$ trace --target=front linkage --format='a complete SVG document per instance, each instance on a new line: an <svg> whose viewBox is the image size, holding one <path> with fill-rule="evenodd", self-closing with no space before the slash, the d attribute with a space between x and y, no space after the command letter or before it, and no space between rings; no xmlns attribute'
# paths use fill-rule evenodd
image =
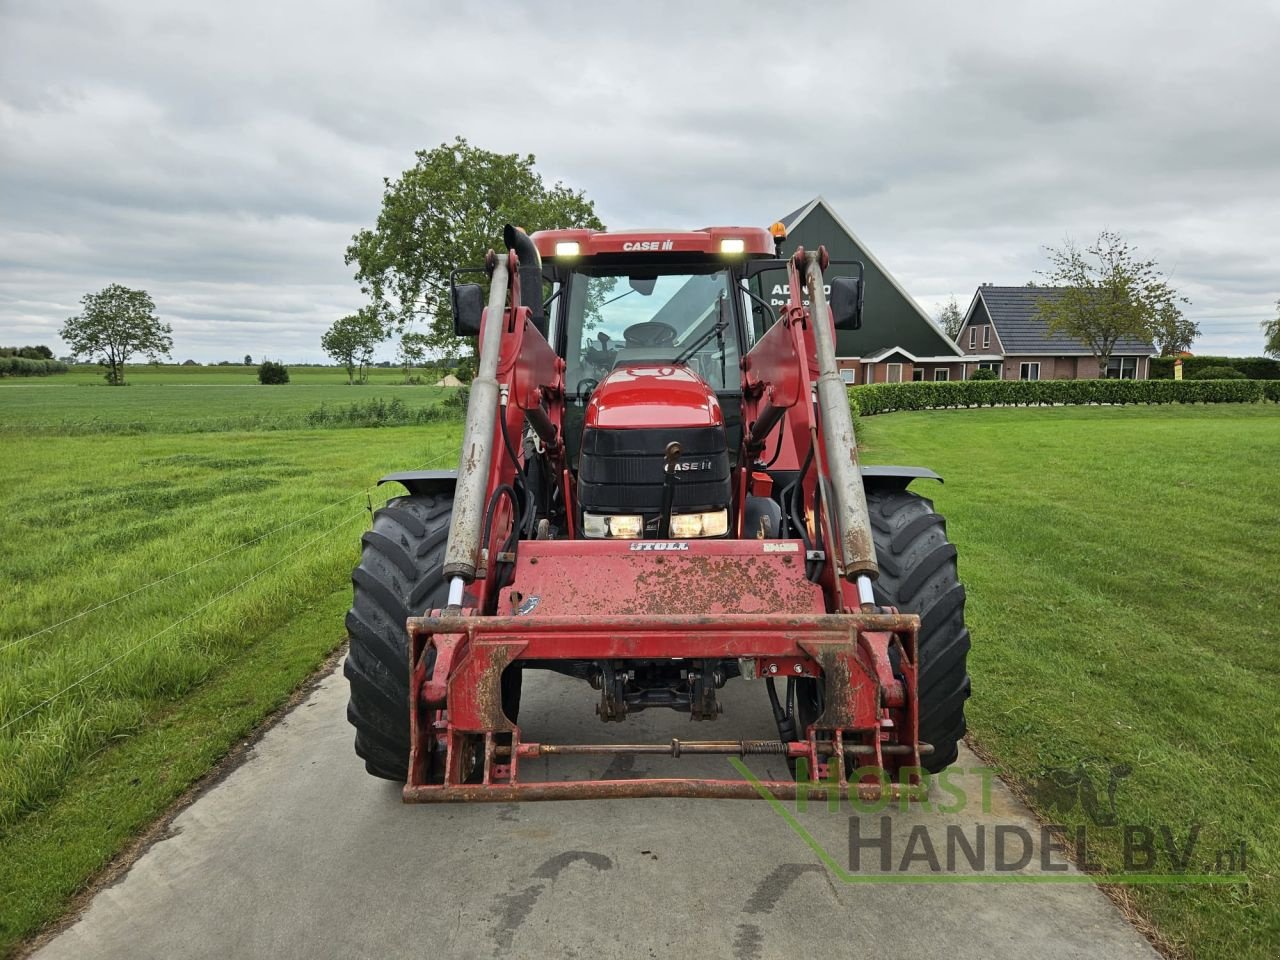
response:
<svg viewBox="0 0 1280 960"><path fill-rule="evenodd" d="M897 799L903 786L919 783L920 751L930 749L916 740L916 616L890 613L860 613L825 615L666 615L612 619L605 617L474 617L438 611L436 616L410 619L412 753L404 797L407 802L482 801L646 797L754 798L762 788L777 798L836 795L875 799L886 789ZM668 744L549 744L525 742L501 709L501 674L515 660L647 657L734 658L755 677L822 677L825 682L825 710L798 741L672 741ZM800 761L807 781L749 781L723 779L648 779L538 782L520 780L520 760L543 756L624 753L667 754L781 755ZM848 767L874 770L851 784Z"/></svg>

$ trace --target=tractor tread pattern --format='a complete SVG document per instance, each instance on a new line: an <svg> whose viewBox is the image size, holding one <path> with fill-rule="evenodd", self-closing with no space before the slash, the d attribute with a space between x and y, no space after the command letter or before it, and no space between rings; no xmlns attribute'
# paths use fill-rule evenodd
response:
<svg viewBox="0 0 1280 960"><path fill-rule="evenodd" d="M442 571L452 510L451 496L406 496L395 498L374 514L372 529L363 535L361 560L352 574L353 603L345 621L351 642L344 669L351 690L347 718L355 728L355 750L371 775L402 782L406 777L409 748L407 618L447 603L447 587Z"/></svg>
<svg viewBox="0 0 1280 960"><path fill-rule="evenodd" d="M921 759L925 767L935 773L955 761L965 731L964 704L970 693L970 680L965 666L971 638L964 622L965 590L958 577L956 548L947 540L945 519L934 511L931 500L906 490L870 490L866 496L881 576L874 583L876 603L919 615L921 622L918 644L920 666L918 684L920 738L934 746L934 753Z"/></svg>

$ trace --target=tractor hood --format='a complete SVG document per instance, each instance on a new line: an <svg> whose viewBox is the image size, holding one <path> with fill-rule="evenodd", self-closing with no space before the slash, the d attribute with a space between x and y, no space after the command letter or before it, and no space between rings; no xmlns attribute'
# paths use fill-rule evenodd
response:
<svg viewBox="0 0 1280 960"><path fill-rule="evenodd" d="M715 392L703 379L685 366L666 363L636 363L613 369L598 385L591 396L585 418L585 426L609 429L724 426L723 414Z"/></svg>

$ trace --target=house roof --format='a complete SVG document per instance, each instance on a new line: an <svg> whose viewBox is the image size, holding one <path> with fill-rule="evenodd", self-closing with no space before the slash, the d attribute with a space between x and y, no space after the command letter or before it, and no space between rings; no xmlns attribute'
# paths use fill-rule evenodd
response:
<svg viewBox="0 0 1280 960"><path fill-rule="evenodd" d="M805 245L825 244L834 258L849 257L864 262L866 284L864 326L858 331L838 331L837 353L845 357L867 357L890 348L904 348L921 357L947 356L959 359L963 354L821 195L781 218L788 234L787 249L792 252L803 235ZM833 269L829 276L839 275Z"/></svg>
<svg viewBox="0 0 1280 960"><path fill-rule="evenodd" d="M1006 355L1051 354L1092 354L1091 350L1085 343L1060 331L1051 332L1046 322L1039 317L1038 306L1040 300L1058 300L1067 288L985 285L978 288L976 295L984 303ZM1127 354L1155 355L1156 351L1150 342L1135 338L1121 338L1113 350L1114 355Z"/></svg>

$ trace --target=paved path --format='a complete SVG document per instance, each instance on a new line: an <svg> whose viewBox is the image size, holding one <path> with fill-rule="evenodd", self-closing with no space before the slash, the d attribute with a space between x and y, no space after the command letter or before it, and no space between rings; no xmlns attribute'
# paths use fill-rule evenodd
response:
<svg viewBox="0 0 1280 960"><path fill-rule="evenodd" d="M367 777L351 752L351 731L344 718L346 682L336 673L262 739L247 762L175 819L171 837L152 846L121 881L99 893L81 919L38 952L41 960L123 958L512 957L650 958L899 957L1002 958L1154 958L1158 956L1091 884L847 884L823 867L808 846L764 802L655 800L454 806L403 806L395 786ZM561 742L774 736L762 686L737 680L724 690L725 719L697 728L670 711L650 711L624 724L604 726L594 718L592 692L584 685L548 674L526 676L524 724L532 738ZM972 802L964 812L949 816L915 810L891 813L894 863L905 851L912 825L926 824L944 862L946 824L960 825L972 842L978 825L1020 825L1039 836L1026 811L996 782L987 812L980 811L981 777L960 780ZM843 868L849 868L850 810L832 814L816 801L799 819ZM548 770L597 776L659 771L659 757L632 761L590 758ZM725 772L723 758L662 760L691 772ZM861 835L880 836L880 813L859 818ZM878 868L879 853L869 849L860 866ZM960 764L973 768L979 761L966 751Z"/></svg>

